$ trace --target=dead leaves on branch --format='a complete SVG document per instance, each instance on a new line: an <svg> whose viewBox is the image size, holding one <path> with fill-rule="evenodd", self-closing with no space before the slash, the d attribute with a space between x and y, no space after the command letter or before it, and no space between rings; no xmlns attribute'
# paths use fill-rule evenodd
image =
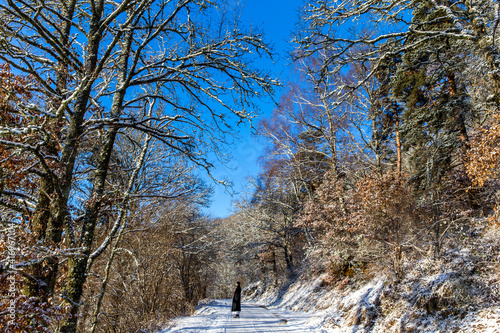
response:
<svg viewBox="0 0 500 333"><path fill-rule="evenodd" d="M368 260L392 260L397 257L394 253L399 252L409 243L413 233L411 232L417 225L421 217L419 209L405 178L391 172L383 174L374 173L358 181L353 185L347 187L343 180L339 180L327 173L323 182L316 193L316 197L306 203L299 221L299 226L312 228L318 232L320 244L316 250L318 254L329 257L332 264L339 261L362 262Z"/></svg>
<svg viewBox="0 0 500 333"><path fill-rule="evenodd" d="M468 175L473 181L473 185L480 187L484 187L488 183L498 181L500 174L500 114L495 114L488 125L480 129L471 142L466 166ZM500 224L500 206L497 199L495 211L491 217L491 221L498 225Z"/></svg>
<svg viewBox="0 0 500 333"><path fill-rule="evenodd" d="M482 186L489 180L500 177L500 115L494 115L490 125L481 129L471 142L471 148L468 155L467 171L469 175L473 180L475 185Z"/></svg>
<svg viewBox="0 0 500 333"><path fill-rule="evenodd" d="M0 237L0 313L4 314L9 313L9 307L15 308L14 319L9 315L0 315L0 331L16 333L27 332L53 332L58 323L68 316L69 308L61 305L61 298L62 288L66 273L61 274L56 282L55 294L50 296L41 294L37 297L30 297L25 295L25 289L29 282L40 283L35 278L34 270L42 269L45 275L49 273L45 259L51 257L61 257L68 256L71 252L66 249L62 249L55 246L42 246L35 238L33 233L28 230L27 221L19 225L13 225L9 228L4 228L3 233Z"/></svg>
<svg viewBox="0 0 500 333"><path fill-rule="evenodd" d="M43 100L36 94L37 88L36 82L28 77L13 74L8 64L0 64L0 175L1 183L0 190L9 190L14 191L20 188L30 191L36 190L37 184L36 176L45 172L41 164L52 170L58 170L58 159L57 155L61 130L64 126L61 120L57 121L49 115L41 113L40 109L43 105Z"/></svg>

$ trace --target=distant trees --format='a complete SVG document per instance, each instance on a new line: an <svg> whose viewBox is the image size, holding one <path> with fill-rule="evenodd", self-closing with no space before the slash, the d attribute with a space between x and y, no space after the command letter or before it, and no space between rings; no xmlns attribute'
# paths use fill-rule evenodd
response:
<svg viewBox="0 0 500 333"><path fill-rule="evenodd" d="M294 172L286 164L276 161L273 165L257 179L252 192L249 197L235 204L241 216L241 223L244 227L242 232L250 234L245 237L247 241L239 245L243 247L250 247L252 252L261 260L261 269L265 271L267 265L271 264L272 277L276 285L278 281L278 267L281 266L280 261L282 261L285 267L284 271L287 278L293 276L296 260L296 246L300 239L300 230L293 224L299 204L293 182L290 182L290 172Z"/></svg>
<svg viewBox="0 0 500 333"><path fill-rule="evenodd" d="M116 245L131 207L141 205L139 200L156 196L173 197L167 188L159 195L157 186L141 194L146 158L156 146L162 146L171 154L179 156L186 162L209 170L212 165L207 154L224 159L224 145L228 136L233 135L232 122L252 119L252 99L271 92L276 82L266 74L252 67L249 52L264 55L270 53L260 34L246 32L220 12L215 2L187 0L126 0L118 2L92 1L62 1L48 2L8 0L0 3L2 80L2 95L9 96L2 106L1 142L2 166L1 180L2 188L0 204L6 213L5 223L14 223L30 235L38 248L32 261L19 261L16 266L24 275L24 294L42 302L63 304L70 312L57 331L75 333L83 294L92 264L103 252ZM162 173L168 172L169 165L158 161L157 166ZM181 192L189 194L192 184L187 183ZM16 180L15 187L7 182ZM9 77L8 70L16 75Z"/></svg>

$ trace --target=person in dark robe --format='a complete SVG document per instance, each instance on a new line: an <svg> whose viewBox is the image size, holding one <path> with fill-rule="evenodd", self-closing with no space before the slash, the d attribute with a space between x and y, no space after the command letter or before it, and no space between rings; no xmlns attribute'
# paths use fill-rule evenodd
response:
<svg viewBox="0 0 500 333"><path fill-rule="evenodd" d="M236 288L234 292L233 298L231 311L235 313L234 318L239 318L239 317L241 310L241 289L240 282L236 282Z"/></svg>

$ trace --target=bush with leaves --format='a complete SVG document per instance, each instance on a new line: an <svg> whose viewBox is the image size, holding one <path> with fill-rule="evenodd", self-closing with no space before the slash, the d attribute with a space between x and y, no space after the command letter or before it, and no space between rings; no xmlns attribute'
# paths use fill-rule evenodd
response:
<svg viewBox="0 0 500 333"><path fill-rule="evenodd" d="M478 131L471 141L471 148L468 154L467 173L473 180L473 184L479 187L489 187L495 190L491 194L492 200L492 204L496 206L493 218L498 224L498 216L500 212L500 190L499 186L500 168L500 115L496 114L490 119L489 123Z"/></svg>
<svg viewBox="0 0 500 333"><path fill-rule="evenodd" d="M306 203L300 219L300 225L309 227L314 230L319 237L318 242L314 250L316 255L328 257L330 273L351 275L350 269L355 266L362 266L368 263L389 264L396 279L400 279L403 274L403 260L405 253L411 250L414 231L420 222L421 216L415 200L412 195L411 189L405 184L405 178L399 177L391 172L382 175L378 174L372 174L358 181L352 189L346 192L343 188L343 184L327 176L316 193L316 198ZM346 211L342 210L342 205L339 199L341 193L348 193L344 196Z"/></svg>

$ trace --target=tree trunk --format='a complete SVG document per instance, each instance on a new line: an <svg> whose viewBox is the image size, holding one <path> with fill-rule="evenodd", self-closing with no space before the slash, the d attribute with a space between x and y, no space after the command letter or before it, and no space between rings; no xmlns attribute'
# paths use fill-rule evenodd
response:
<svg viewBox="0 0 500 333"><path fill-rule="evenodd" d="M276 256L275 248L273 246L272 249L272 256L273 274L273 280L274 286L277 286L278 284L278 272Z"/></svg>
<svg viewBox="0 0 500 333"><path fill-rule="evenodd" d="M70 258L68 265L69 270L65 293L68 300L71 306L71 317L62 325L61 332L76 332L80 302L83 293L83 289L87 275L87 268L94 238L95 230L102 198L105 188L105 182L107 177L109 164L115 141L118 131L118 127L112 127L107 132L100 150L98 162L96 169L92 193L88 202L83 220L81 236L79 244L84 249L79 257ZM118 79L117 86L117 91L114 96L111 111L113 117L117 117L120 115L125 94L125 79L127 72L127 62L132 41L133 32L129 30L127 39L123 46L119 65L121 70L121 75ZM90 57L91 61L90 67L95 67L97 59L97 53L100 37L95 37L91 40L97 43L92 49L96 52L94 57ZM95 25L91 25L91 32L98 28L98 20ZM102 15L102 10L103 2L101 1L98 13ZM97 15L94 16L99 19Z"/></svg>
<svg viewBox="0 0 500 333"><path fill-rule="evenodd" d="M47 246L56 245L61 241L64 221L64 213L66 204L58 189L60 184L56 175L52 174L41 178L39 186L38 202L34 212L36 212L32 222L32 229L37 240L40 241ZM24 293L29 297L40 297L42 301L47 301L50 296L54 291L58 270L58 259L54 257L48 259L41 263L34 265L32 273L33 279L26 279L24 287ZM61 23L62 27L59 42L64 46L69 47L71 24L74 14L76 4L76 0L67 1L66 6L62 6L62 13L65 18ZM61 61L59 64L59 69L56 79L56 90L58 98L56 102L55 108L58 109L66 93L68 80L67 75L67 71L68 65ZM52 140L47 147L48 154L54 156L58 156L60 151ZM54 121L56 129L62 116L58 115Z"/></svg>
<svg viewBox="0 0 500 333"><path fill-rule="evenodd" d="M65 291L65 295L71 306L71 316L61 329L61 332L76 332L77 320L77 315L79 311L80 302L87 275L87 264L91 252L98 215L105 186L105 180L107 176L108 167L116 135L118 130L113 128L107 133L102 147L98 164L95 173L94 188L83 219L82 234L80 241L80 246L84 249L80 256L70 258L68 262L69 269L66 287Z"/></svg>
<svg viewBox="0 0 500 333"><path fill-rule="evenodd" d="M396 173L398 178L400 178L402 169L402 152L401 137L399 127L400 124L399 115L397 115L396 122L396 140L397 154Z"/></svg>

